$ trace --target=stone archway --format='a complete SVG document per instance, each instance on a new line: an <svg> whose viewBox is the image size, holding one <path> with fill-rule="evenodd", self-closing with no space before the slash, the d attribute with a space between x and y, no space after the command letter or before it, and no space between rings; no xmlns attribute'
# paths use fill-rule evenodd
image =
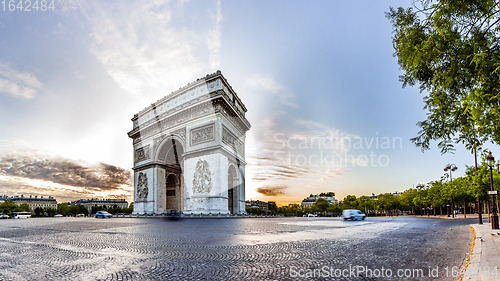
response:
<svg viewBox="0 0 500 281"><path fill-rule="evenodd" d="M167 138L163 142L158 151L157 158L160 167L164 172L164 186L159 186L160 191L159 194L159 200L160 204L159 209L163 209L165 213L177 212L181 212L183 208L183 193L184 191L182 181L183 183L183 159L184 149L181 143L174 138Z"/></svg>
<svg viewBox="0 0 500 281"><path fill-rule="evenodd" d="M228 169L228 209L231 214L237 214L238 212L238 178L236 170L234 166L230 165Z"/></svg>
<svg viewBox="0 0 500 281"><path fill-rule="evenodd" d="M177 175L173 173L169 173L167 176L166 181L166 213L170 212L177 211L178 207L179 184L178 182Z"/></svg>
<svg viewBox="0 0 500 281"><path fill-rule="evenodd" d="M251 126L245 116L247 109L221 72L217 71L186 85L151 104L132 117L133 129L127 135L133 139L134 165L134 214L160 214L175 211L185 214L239 214L245 212L244 198L245 140L245 135ZM229 168L232 175L228 177Z"/></svg>

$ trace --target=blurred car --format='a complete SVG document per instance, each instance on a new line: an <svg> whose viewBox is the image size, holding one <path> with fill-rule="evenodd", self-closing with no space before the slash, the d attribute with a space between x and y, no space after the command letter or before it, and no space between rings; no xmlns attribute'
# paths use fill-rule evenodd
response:
<svg viewBox="0 0 500 281"><path fill-rule="evenodd" d="M96 211L95 217L98 218L111 218L112 216L111 214L105 211L98 211L97 213Z"/></svg>
<svg viewBox="0 0 500 281"><path fill-rule="evenodd" d="M317 215L315 214L308 214L308 217L317 217Z"/></svg>
<svg viewBox="0 0 500 281"><path fill-rule="evenodd" d="M65 217L61 214L57 214L53 217Z"/></svg>
<svg viewBox="0 0 500 281"><path fill-rule="evenodd" d="M343 210L343 216L344 220L350 219L352 220L359 219L364 220L366 216L367 215L363 213L359 210L355 210L351 209L353 210Z"/></svg>
<svg viewBox="0 0 500 281"><path fill-rule="evenodd" d="M0 215L0 219L7 219L10 217L7 215Z"/></svg>
<svg viewBox="0 0 500 281"><path fill-rule="evenodd" d="M82 214L77 214L76 217L84 217L86 215Z"/></svg>

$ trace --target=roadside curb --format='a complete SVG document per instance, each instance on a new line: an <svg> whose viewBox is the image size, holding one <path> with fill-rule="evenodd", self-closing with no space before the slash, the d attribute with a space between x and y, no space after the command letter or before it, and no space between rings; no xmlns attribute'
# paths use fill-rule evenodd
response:
<svg viewBox="0 0 500 281"><path fill-rule="evenodd" d="M468 265L462 279L464 281L473 281L480 280L479 276L480 268L480 264L482 253L482 242L483 242L481 234L478 229L477 225L473 224L468 226L474 230L475 236L473 239L474 247L469 257Z"/></svg>

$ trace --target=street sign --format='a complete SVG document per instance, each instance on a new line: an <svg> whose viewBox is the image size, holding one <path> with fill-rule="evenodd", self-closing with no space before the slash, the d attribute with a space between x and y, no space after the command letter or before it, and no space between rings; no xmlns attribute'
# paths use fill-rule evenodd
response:
<svg viewBox="0 0 500 281"><path fill-rule="evenodd" d="M497 191L488 191L488 195L497 195Z"/></svg>

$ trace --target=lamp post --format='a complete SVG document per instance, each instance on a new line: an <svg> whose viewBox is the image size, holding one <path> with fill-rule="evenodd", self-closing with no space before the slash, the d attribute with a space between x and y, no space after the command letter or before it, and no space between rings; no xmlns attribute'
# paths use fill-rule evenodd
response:
<svg viewBox="0 0 500 281"><path fill-rule="evenodd" d="M459 168L454 164L447 164L445 168L444 169L445 172L449 170L450 172L450 189L452 192L452 171L455 171ZM451 197L451 210L452 216L454 219L454 209L453 194ZM449 213L448 216L449 218Z"/></svg>
<svg viewBox="0 0 500 281"><path fill-rule="evenodd" d="M487 160L490 171L490 184L491 190L487 193L491 195L491 200L492 208L491 206L492 211L491 216L491 221L492 229L499 229L499 222L496 207L495 200L495 196L498 192L493 189L493 181L492 170L494 163L495 158L491 155L491 151L490 150L489 154L486 159Z"/></svg>
<svg viewBox="0 0 500 281"><path fill-rule="evenodd" d="M419 183L417 186L417 187L419 190L419 195L420 207L420 211L419 209L420 216L423 216L423 209L424 211L422 200L422 194L421 194L424 187L425 186Z"/></svg>
<svg viewBox="0 0 500 281"><path fill-rule="evenodd" d="M478 193L477 200L477 204L478 220L478 224L483 224L482 217L482 212L481 207L480 196ZM478 174L477 159L476 146L477 144L475 136L474 139L474 148L475 166L475 173L477 179ZM478 132L479 132L480 128L481 127L475 127ZM500 165L499 168L500 169ZM500 172L500 170L498 171Z"/></svg>

